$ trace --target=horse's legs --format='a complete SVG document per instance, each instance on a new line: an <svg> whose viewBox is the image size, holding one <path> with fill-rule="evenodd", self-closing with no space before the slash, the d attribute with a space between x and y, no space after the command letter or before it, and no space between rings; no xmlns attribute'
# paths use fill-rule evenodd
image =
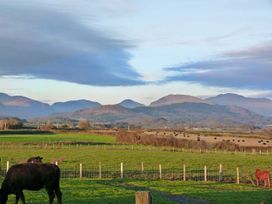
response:
<svg viewBox="0 0 272 204"><path fill-rule="evenodd" d="M259 184L259 180L260 179L256 178L256 185L258 188Z"/></svg>
<svg viewBox="0 0 272 204"><path fill-rule="evenodd" d="M21 199L23 204L25 204L25 198L22 190L18 190L20 191L17 191L16 195L15 204L18 204L19 200L20 199Z"/></svg>
<svg viewBox="0 0 272 204"><path fill-rule="evenodd" d="M58 185L55 189L55 193L57 197L58 203L58 204L62 204L62 193L59 186Z"/></svg>
<svg viewBox="0 0 272 204"><path fill-rule="evenodd" d="M267 183L267 179L262 180L264 181L264 188L266 188Z"/></svg>
<svg viewBox="0 0 272 204"><path fill-rule="evenodd" d="M265 187L268 186L266 187L270 188L270 178L266 178L265 181Z"/></svg>
<svg viewBox="0 0 272 204"><path fill-rule="evenodd" d="M23 190L19 191L19 196L21 199L23 204L25 204L25 199L23 191L21 191Z"/></svg>
<svg viewBox="0 0 272 204"><path fill-rule="evenodd" d="M18 204L20 197L19 193L16 193L16 197L15 204Z"/></svg>
<svg viewBox="0 0 272 204"><path fill-rule="evenodd" d="M53 201L55 196L54 191L48 188L46 189L49 197L49 203L52 204L53 204Z"/></svg>

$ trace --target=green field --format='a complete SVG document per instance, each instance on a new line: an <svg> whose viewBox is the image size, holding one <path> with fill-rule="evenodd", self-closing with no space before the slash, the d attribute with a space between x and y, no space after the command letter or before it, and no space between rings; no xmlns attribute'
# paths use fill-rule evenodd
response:
<svg viewBox="0 0 272 204"><path fill-rule="evenodd" d="M61 183L61 187L63 195L63 204L75 204L73 203L87 204L91 203L96 204L127 204L134 203L135 196L135 192L139 190L146 190L151 192L155 204L161 204L170 203L168 204L181 203L185 200L190 203L190 200L195 201L201 200L207 201L207 203L231 204L235 203L240 204L259 204L261 200L271 204L272 200L272 191L270 190L256 189L255 187L246 185L226 184L221 184L210 182L205 183L201 182L164 181L122 180L93 180L85 179L81 180L77 179L62 179ZM48 204L48 198L45 189L37 192L29 191L24 191L27 203L40 204ZM14 203L15 196L12 194L9 198L9 204Z"/></svg>
<svg viewBox="0 0 272 204"><path fill-rule="evenodd" d="M266 155L222 152L210 153L171 151L165 151L165 148L161 148L115 144L115 138L111 136L103 136L83 134L54 134L50 135L0 135L0 150L1 166L5 167L5 161L10 159L11 163L19 162L23 162L29 157L38 155L43 156L45 162L49 162L57 160L61 169L71 168L75 169L79 169L79 163L83 163L83 169L96 168L101 161L103 170L120 170L120 162L124 162L124 171L131 170L135 170L140 171L141 165L143 161L145 170L152 169L158 170L158 165L162 163L162 172L166 169L179 169L182 173L182 167L185 163L188 169L202 169L206 164L208 169L218 169L219 163L223 164L224 172L235 174L236 167L240 167L240 175L243 178L253 175L256 168L267 169L272 169L272 159L271 155ZM134 203L134 195L136 190L151 190L155 203L180 203L180 200L189 198L203 199L212 203L259 203L262 199L268 203L272 203L272 191L268 190L258 189L251 184L232 184L198 181L162 180L122 179L89 179L83 178L82 180L78 179L62 179L63 203ZM44 190L37 192L26 192L26 198L33 203L47 203L47 196ZM91 142L95 145L65 145L61 146L46 144L52 142L65 142L63 141L84 142ZM94 143L106 143L101 146ZM37 146L37 143L41 143L41 146ZM32 141L35 145L31 145ZM23 143L30 143L26 145Z"/></svg>
<svg viewBox="0 0 272 204"><path fill-rule="evenodd" d="M75 133L77 134L69 133L65 133L60 134L31 134L27 135L21 134L23 135L15 134L0 135L0 142L14 142L18 143L23 142L85 142L106 143L114 143L115 141L115 137L111 136L90 135L90 134L82 134Z"/></svg>

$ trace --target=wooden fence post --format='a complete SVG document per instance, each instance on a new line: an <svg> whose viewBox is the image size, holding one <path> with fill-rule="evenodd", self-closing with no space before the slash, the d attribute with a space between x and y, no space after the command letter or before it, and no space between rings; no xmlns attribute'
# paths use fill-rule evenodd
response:
<svg viewBox="0 0 272 204"><path fill-rule="evenodd" d="M204 169L204 180L206 183L207 179L207 166L205 164Z"/></svg>
<svg viewBox="0 0 272 204"><path fill-rule="evenodd" d="M6 172L8 172L10 164L9 160L8 162L7 160L6 167Z"/></svg>
<svg viewBox="0 0 272 204"><path fill-rule="evenodd" d="M121 167L120 165L121 171L121 179L123 179L123 162L121 162Z"/></svg>
<svg viewBox="0 0 272 204"><path fill-rule="evenodd" d="M219 166L219 180L220 182L223 181L223 167L221 163Z"/></svg>
<svg viewBox="0 0 272 204"><path fill-rule="evenodd" d="M183 164L183 181L186 181L186 166L187 165Z"/></svg>
<svg viewBox="0 0 272 204"><path fill-rule="evenodd" d="M240 180L239 171L239 167L236 168L237 178L237 184L240 184Z"/></svg>
<svg viewBox="0 0 272 204"><path fill-rule="evenodd" d="M99 179L103 178L102 177L102 166L100 161L99 163Z"/></svg>
<svg viewBox="0 0 272 204"><path fill-rule="evenodd" d="M150 192L148 191L137 191L135 194L135 204L152 204L152 197Z"/></svg>
<svg viewBox="0 0 272 204"><path fill-rule="evenodd" d="M83 174L82 170L83 171L82 167L82 163L80 163L80 170L79 174L80 172L79 176L81 180L83 175L82 172Z"/></svg>
<svg viewBox="0 0 272 204"><path fill-rule="evenodd" d="M141 162L141 172L143 176L144 170L144 164L145 163Z"/></svg>
<svg viewBox="0 0 272 204"><path fill-rule="evenodd" d="M162 179L162 167L160 163L159 166L159 178Z"/></svg>

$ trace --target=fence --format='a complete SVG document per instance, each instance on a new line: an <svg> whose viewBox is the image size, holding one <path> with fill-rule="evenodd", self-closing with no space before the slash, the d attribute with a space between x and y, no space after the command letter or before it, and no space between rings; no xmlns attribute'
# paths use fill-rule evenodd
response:
<svg viewBox="0 0 272 204"><path fill-rule="evenodd" d="M272 155L272 146L262 147L242 147L238 150L227 150L212 148L211 149L207 148L183 148L164 146L156 146L140 145L118 144L106 144L102 143L82 142L69 142L57 141L55 142L38 142L36 143L32 142L28 143L0 142L0 149L15 149L13 148L20 149L67 149L82 148L86 148L86 147L95 149L100 150L100 149L105 150L124 150L143 151L141 150L150 151L160 151L179 152L202 153L230 153L237 154L268 155Z"/></svg>
<svg viewBox="0 0 272 204"><path fill-rule="evenodd" d="M125 163L121 162L119 168L106 166L105 167L100 161L97 166L87 167L81 163L74 168L61 168L61 178L84 178L101 179L105 178L114 179L125 179L129 178L136 179L157 180L161 179L166 180L201 181L211 181L233 183L253 183L252 179L247 176L241 177L238 167L232 170L223 170L223 166L221 163L217 169L209 169L206 165L201 169L192 169L188 166L184 164L179 168L163 168L162 164L158 164L157 168L149 169L144 169L144 164L142 161L140 170L136 170L126 169ZM5 176L6 172L10 168L11 162L9 161L4 162L0 159L0 176Z"/></svg>

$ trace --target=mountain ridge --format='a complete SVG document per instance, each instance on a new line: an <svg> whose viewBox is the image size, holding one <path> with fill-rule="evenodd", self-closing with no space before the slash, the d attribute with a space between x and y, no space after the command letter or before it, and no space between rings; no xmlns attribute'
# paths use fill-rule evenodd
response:
<svg viewBox="0 0 272 204"><path fill-rule="evenodd" d="M198 124L210 126L211 124L224 125L247 125L259 126L269 121L262 116L261 116L246 109L234 106L225 106L201 103L185 103L178 103L161 106L144 106L131 109L123 107L119 105L107 105L91 109L84 109L68 114L64 115L72 120L79 120L83 118L87 119L93 122L111 122L113 123L124 122L136 124L145 127L153 127L156 122L159 127L166 126L170 127L176 124ZM65 116L60 114L58 117Z"/></svg>
<svg viewBox="0 0 272 204"><path fill-rule="evenodd" d="M127 122L141 124L151 124L156 123L162 125L166 124L168 125L185 122L207 124L207 121L213 121L214 123L239 124L247 124L257 125L267 123L267 119L262 115L252 109L243 107L248 100L255 103L261 104L261 102L266 104L272 102L271 100L262 98L258 99L249 98L235 94L223 94L204 100L193 96L185 95L169 95L152 102L149 106L146 106L130 99L126 99L115 105L101 105L100 103L83 99L79 100L73 100L62 102L57 102L51 105L25 97L15 96L8 96L10 95L0 93L0 110L2 116L6 116L17 117L25 119L36 118L43 119L62 118L68 118L78 120L81 118L86 118L93 121L104 122ZM226 95L232 103L228 104L223 104ZM223 101L214 100L223 97ZM124 103L129 105L128 107L124 107ZM236 103L240 101L240 107Z"/></svg>
<svg viewBox="0 0 272 204"><path fill-rule="evenodd" d="M133 108L145 106L145 105L130 99L126 99L124 100L117 104L121 106L122 106L126 108Z"/></svg>
<svg viewBox="0 0 272 204"><path fill-rule="evenodd" d="M149 106L160 106L172 104L179 103L183 103L187 102L192 103L210 103L206 101L197 97L192 96L188 95L175 94L171 94L163 97L162 97L155 101L151 102Z"/></svg>
<svg viewBox="0 0 272 204"><path fill-rule="evenodd" d="M225 94L220 94L216 96L207 98L206 100L214 104L219 105L226 105L237 106L242 107L254 112L265 116L270 117L272 116L272 100L271 100L267 98L256 98L244 97L244 96L232 93L227 93Z"/></svg>

